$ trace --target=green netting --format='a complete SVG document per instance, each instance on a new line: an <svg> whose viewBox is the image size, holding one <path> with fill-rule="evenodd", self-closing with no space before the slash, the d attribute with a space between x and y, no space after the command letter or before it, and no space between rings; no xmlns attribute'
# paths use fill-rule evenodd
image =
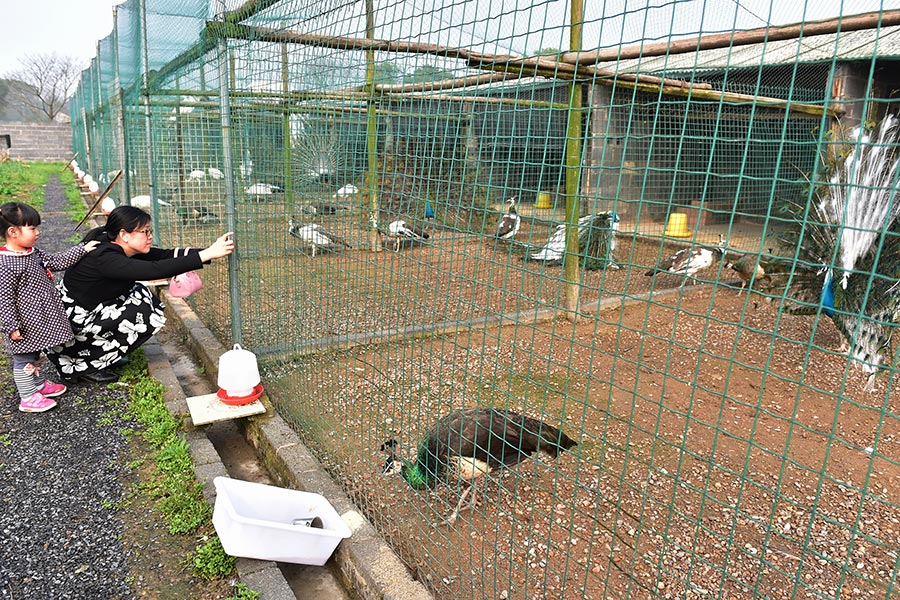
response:
<svg viewBox="0 0 900 600"><path fill-rule="evenodd" d="M890 598L899 595L900 459L896 356L890 336L900 313L900 225L893 214L898 137L878 134L897 108L900 13L892 3L673 1L650 4L618 3L357 2L126 0L71 102L75 148L94 177L125 173L112 195L120 202L149 203L160 245L199 246L232 229L239 245L233 259L203 269L204 288L189 301L220 339L256 351L270 399L420 581L439 598ZM531 449L537 435L546 452L477 479L455 523L444 522L470 486L416 447L428 436L462 458L484 458L492 431L512 439L506 451ZM711 256L709 265L684 271L669 258L693 250ZM515 236L497 235L510 198L520 222ZM380 475L389 458L406 462L408 480ZM434 427L456 413L467 426Z"/></svg>

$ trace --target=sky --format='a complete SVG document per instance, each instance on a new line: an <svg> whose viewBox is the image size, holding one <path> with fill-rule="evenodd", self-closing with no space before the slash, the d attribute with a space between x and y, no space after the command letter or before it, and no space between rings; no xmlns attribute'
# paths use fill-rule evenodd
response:
<svg viewBox="0 0 900 600"><path fill-rule="evenodd" d="M585 48L633 43L739 28L760 27L766 23L781 24L832 16L842 10L847 15L874 10L900 7L900 0L587 0L586 6ZM530 54L542 48L567 48L566 12L571 0L376 0L375 5L385 10L378 32L379 36L394 39L419 38L415 18L426 19L421 27L432 28L440 38L437 42L447 45L476 46L482 40L516 53ZM2 0L5 26L0 38L0 77L15 70L26 55L55 53L77 58L86 68L96 53L98 41L111 33L113 25L112 8L125 0ZM347 10L358 13L364 4L350 0L335 0ZM400 5L414 7L401 18L396 17ZM230 8L245 0L225 0ZM297 0L285 1L286 6L297 6ZM353 31L352 22L348 19L343 23Z"/></svg>
<svg viewBox="0 0 900 600"><path fill-rule="evenodd" d="M56 53L62 56L71 56L83 62L86 68L96 53L96 43L113 31L112 7L123 0L3 0L4 26L0 43L0 76L18 68L21 59L27 55Z"/></svg>

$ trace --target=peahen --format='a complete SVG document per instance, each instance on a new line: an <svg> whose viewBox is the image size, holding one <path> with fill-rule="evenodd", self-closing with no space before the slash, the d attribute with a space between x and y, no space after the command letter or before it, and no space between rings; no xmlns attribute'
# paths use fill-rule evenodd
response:
<svg viewBox="0 0 900 600"><path fill-rule="evenodd" d="M535 419L511 411L488 408L469 408L454 411L439 419L420 442L415 462L410 462L395 453L397 442L392 439L383 443L380 449L389 453L382 472L386 475L399 473L412 488L418 490L433 488L440 482L455 478L469 484L447 522L454 522L466 497L471 492L473 481L499 468L508 468L516 465L536 452L542 451L553 457L576 446L576 442L558 429Z"/></svg>
<svg viewBox="0 0 900 600"><path fill-rule="evenodd" d="M709 267L717 260L721 260L725 254L725 240L720 234L719 245L715 247L708 247L700 246L684 248L665 258L655 267L645 272L646 276L653 276L658 272L662 272L677 275L683 275L682 286L686 283L687 278L692 278L701 270Z"/></svg>
<svg viewBox="0 0 900 600"><path fill-rule="evenodd" d="M498 223L497 230L495 236L500 239L511 240L515 237L520 227L521 222L521 218L518 214L516 208L516 196L512 196L505 202L509 204L507 213L502 216Z"/></svg>
<svg viewBox="0 0 900 600"><path fill-rule="evenodd" d="M752 289L754 281L768 281L771 277L767 272L765 267L766 261L758 255L749 253L743 255L734 261L727 261L724 266L732 270L738 275L741 280L741 290L738 295L740 296L743 290L748 286Z"/></svg>
<svg viewBox="0 0 900 600"><path fill-rule="evenodd" d="M820 311L831 318L850 347L849 355L868 376L864 389L873 392L875 376L881 367L890 365L893 357L892 334L900 314L900 198L896 197L898 170L898 135L900 124L894 115L887 115L868 136L851 138L849 153L843 158L839 155L830 171L827 183L814 188L814 196L809 206L790 201L787 207L797 226L781 238L792 258L781 260L777 275L772 273L773 283L765 288L768 293L777 288L787 301L786 310L796 314L814 314Z"/></svg>

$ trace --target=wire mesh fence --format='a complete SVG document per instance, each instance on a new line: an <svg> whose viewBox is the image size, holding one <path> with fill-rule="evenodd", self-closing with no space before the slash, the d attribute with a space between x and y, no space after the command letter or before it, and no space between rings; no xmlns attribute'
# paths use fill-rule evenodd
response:
<svg viewBox="0 0 900 600"><path fill-rule="evenodd" d="M190 302L218 337L256 351L271 400L420 580L439 598L891 598L900 592L900 427L892 330L900 314L896 126L900 13L891 3L674 1L636 7L609 3L361 2L126 0L71 102L75 148L94 177L124 173L114 193L120 202L148 207L163 245L203 245L232 229L239 245L230 263L203 269L204 287Z"/></svg>

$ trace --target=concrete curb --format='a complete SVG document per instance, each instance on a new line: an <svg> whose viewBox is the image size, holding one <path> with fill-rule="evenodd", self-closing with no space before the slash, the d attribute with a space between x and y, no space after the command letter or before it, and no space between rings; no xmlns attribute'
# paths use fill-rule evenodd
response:
<svg viewBox="0 0 900 600"><path fill-rule="evenodd" d="M239 425L249 443L254 447L272 479L280 486L321 494L332 504L353 532L351 537L342 541L335 552L334 558L347 588L363 600L434 600L432 596L420 582L413 580L405 566L338 485L332 480L290 427L275 411L264 394L262 400L268 410L266 414L240 420ZM204 485L204 497L213 504L215 498L214 477L227 475L226 468L202 429L193 427L184 394L158 342L152 341L144 346L151 375L166 387L165 399L169 411L185 422L197 479ZM166 315L170 323L185 337L185 345L205 370L206 376L214 385L217 380L219 357L227 350L206 327L185 301L172 297L164 289L161 294L166 305ZM275 562L238 558L238 573L241 580L267 600L294 600L296 597Z"/></svg>

